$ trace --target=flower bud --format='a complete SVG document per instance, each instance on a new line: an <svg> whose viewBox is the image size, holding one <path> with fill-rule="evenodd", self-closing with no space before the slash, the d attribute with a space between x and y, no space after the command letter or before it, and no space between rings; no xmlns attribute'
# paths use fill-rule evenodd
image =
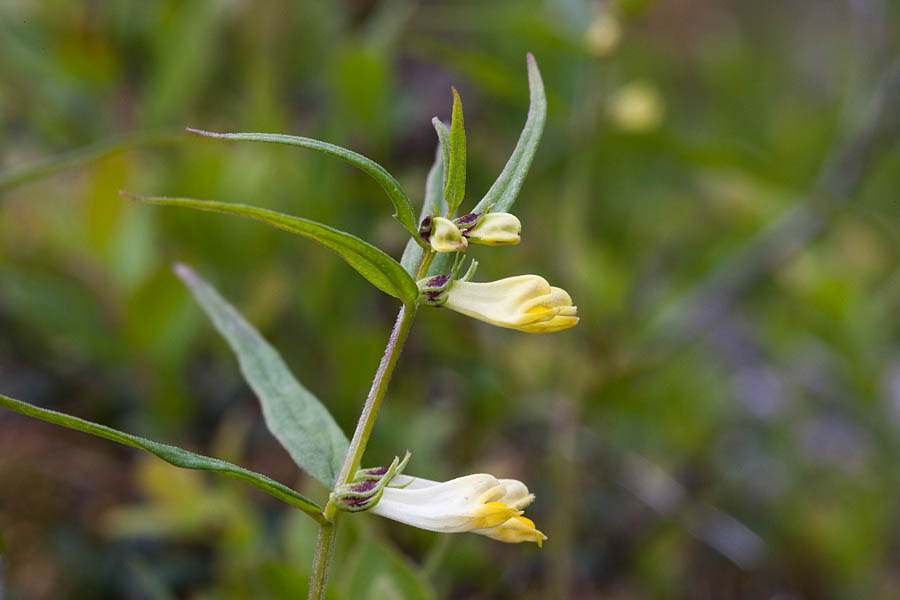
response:
<svg viewBox="0 0 900 600"><path fill-rule="evenodd" d="M493 246L518 244L520 240L521 223L515 215L508 213L488 213L469 229L464 230L463 234L470 242Z"/></svg>
<svg viewBox="0 0 900 600"><path fill-rule="evenodd" d="M417 282L418 289L427 303L433 306L441 306L446 300L446 291L452 282L452 275L437 275Z"/></svg>
<svg viewBox="0 0 900 600"><path fill-rule="evenodd" d="M438 252L454 252L466 249L468 243L457 226L451 221L442 217L434 217L431 221L431 230L428 236L428 240L434 250Z"/></svg>
<svg viewBox="0 0 900 600"><path fill-rule="evenodd" d="M353 481L336 487L331 494L331 498L341 511L358 512L368 510L377 505L381 498L386 487L394 478L402 472L409 460L411 455L408 451L402 461L397 456L389 467L376 467L358 471Z"/></svg>

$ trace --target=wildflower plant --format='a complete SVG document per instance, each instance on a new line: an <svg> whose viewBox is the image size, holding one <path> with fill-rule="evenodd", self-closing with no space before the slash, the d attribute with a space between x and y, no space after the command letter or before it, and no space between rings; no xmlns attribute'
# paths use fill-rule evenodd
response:
<svg viewBox="0 0 900 600"><path fill-rule="evenodd" d="M326 153L354 165L379 182L394 206L394 217L411 236L399 262L377 247L353 235L324 224L254 206L177 197L140 196L122 191L122 197L157 205L193 208L251 218L311 239L337 253L374 286L401 301L399 313L352 437L349 441L325 406L294 377L278 353L212 286L187 265L179 264L173 268L236 354L243 375L259 399L266 425L298 466L331 492L324 506L267 477L233 464L135 436L0 395L0 407L142 449L178 467L223 473L247 482L299 509L320 525L309 598L323 598L335 543L336 530L342 514L368 511L412 526L444 533L473 532L504 542L532 541L540 545L546 538L522 512L535 499L524 483L487 474L469 474L441 483L403 473L411 459L408 452L387 466L362 468L361 463L392 374L419 307L443 307L491 324L530 333L558 332L579 322L570 295L537 275L520 275L485 283L472 282L477 265L473 260L463 273L468 244L503 245L519 243L522 224L510 211L532 162L546 119L546 97L536 61L527 55L530 105L524 129L507 164L486 194L470 211L458 216L466 191L466 138L461 100L454 88L450 128L436 117L433 122L440 144L429 174L421 214L416 221L411 201L398 182L386 169L358 153L323 141L287 135L262 133L218 133L188 128L191 133L217 139L287 144Z"/></svg>

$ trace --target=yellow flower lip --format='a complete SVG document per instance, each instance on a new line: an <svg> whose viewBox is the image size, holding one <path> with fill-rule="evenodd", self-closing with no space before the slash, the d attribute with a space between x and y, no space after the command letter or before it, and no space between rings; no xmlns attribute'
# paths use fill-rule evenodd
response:
<svg viewBox="0 0 900 600"><path fill-rule="evenodd" d="M510 519L520 516L522 512L501 502L487 502L473 511L473 515L477 516L473 529L483 529L496 527L504 523Z"/></svg>
<svg viewBox="0 0 900 600"><path fill-rule="evenodd" d="M510 328L531 333L540 333L558 331L569 328L578 323L577 309L568 293L563 289L551 286L544 278L536 275L522 275L485 283L475 283L458 280L453 282L447 290L445 306L455 311L500 327Z"/></svg>
<svg viewBox="0 0 900 600"><path fill-rule="evenodd" d="M537 529L533 521L523 516L516 516L511 518L499 525L488 529L476 531L476 532L496 540L509 543L533 542L537 543L538 547L542 547L543 541L548 540L547 536Z"/></svg>

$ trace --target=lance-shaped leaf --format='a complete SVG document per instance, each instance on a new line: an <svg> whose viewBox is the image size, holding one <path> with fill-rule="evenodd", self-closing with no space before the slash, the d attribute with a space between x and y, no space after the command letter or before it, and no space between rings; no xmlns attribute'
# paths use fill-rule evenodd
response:
<svg viewBox="0 0 900 600"><path fill-rule="evenodd" d="M446 177L444 194L448 204L448 217L452 216L464 198L466 178L466 141L462 106L458 92L454 86L452 90L453 96L453 106L449 138L450 152L449 165L446 171Z"/></svg>
<svg viewBox="0 0 900 600"><path fill-rule="evenodd" d="M211 471L225 474L250 484L281 500L298 508L321 522L321 508L311 500L286 486L263 475L222 460L201 455L173 446L159 443L59 412L41 408L0 394L0 406L25 415L103 438L150 452L165 461L181 468Z"/></svg>
<svg viewBox="0 0 900 600"><path fill-rule="evenodd" d="M336 252L351 266L378 288L409 305L415 304L418 293L415 283L398 262L378 248L353 235L313 221L261 208L246 205L185 198L140 196L120 191L122 197L148 203L170 206L180 206L240 216L258 220L278 228L307 237Z"/></svg>
<svg viewBox="0 0 900 600"><path fill-rule="evenodd" d="M420 216L420 222L427 216L436 211L439 214L446 214L447 206L443 193L443 156L442 145L439 144L433 164L429 171L426 179L425 196ZM407 243L401 258L401 264L410 276L414 276L423 255L423 248L416 243L414 239L410 239ZM443 124L437 121L443 129L447 131ZM443 254L439 254L435 259L440 259Z"/></svg>
<svg viewBox="0 0 900 600"><path fill-rule="evenodd" d="M450 133L443 121L436 116L432 119L433 126L437 134L439 141L439 150L441 153L441 160L443 167L443 188L449 180L449 168L451 161L450 157L451 153ZM442 189L441 193L446 205L446 189ZM447 210L443 210L438 213L443 216Z"/></svg>
<svg viewBox="0 0 900 600"><path fill-rule="evenodd" d="M362 155L346 148L311 138L281 134L265 133L220 133L191 128L186 128L189 132L208 137L241 141L269 142L297 146L318 151L341 159L355 166L376 180L386 192L395 208L394 217L415 237L417 233L412 205L409 198L397 180L381 165Z"/></svg>
<svg viewBox="0 0 900 600"><path fill-rule="evenodd" d="M490 205L493 212L508 212L517 197L531 164L543 131L547 110L546 96L540 73L533 55L529 52L527 59L530 95L530 105L525 125L515 148L503 170L485 196L471 212L481 212Z"/></svg>
<svg viewBox="0 0 900 600"><path fill-rule="evenodd" d="M242 373L260 401L264 418L269 430L287 451L298 466L329 489L333 487L349 446L346 436L320 401L296 380L277 351L229 304L218 293L213 287L186 265L179 264L174 267L175 272L191 291L216 328L225 338L237 356Z"/></svg>

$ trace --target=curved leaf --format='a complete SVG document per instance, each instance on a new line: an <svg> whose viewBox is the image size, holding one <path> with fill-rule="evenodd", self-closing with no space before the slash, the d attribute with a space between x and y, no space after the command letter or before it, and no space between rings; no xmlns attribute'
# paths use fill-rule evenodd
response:
<svg viewBox="0 0 900 600"><path fill-rule="evenodd" d="M441 153L441 160L443 167L443 182L450 182L449 169L451 152L450 133L443 121L436 116L432 119L433 126L437 134L439 141L439 149ZM441 190L443 200L446 202L445 190ZM443 210L438 213L442 216L447 211Z"/></svg>
<svg viewBox="0 0 900 600"><path fill-rule="evenodd" d="M420 222L435 211L439 214L446 214L447 206L443 193L442 179L443 175L443 157L447 155L443 151L443 144L439 144L436 153L434 162L428 173L426 180L425 195L420 216ZM409 239L400 261L402 266L411 277L415 275L423 254L423 248L416 243L414 239ZM446 131L446 127L436 118L435 128L438 129L438 124ZM449 253L440 253L436 258L440 258L442 254L451 254Z"/></svg>
<svg viewBox="0 0 900 600"><path fill-rule="evenodd" d="M490 204L492 212L508 212L517 197L531 164L543 131L546 119L547 107L546 95L540 73L533 55L529 52L527 59L530 95L530 105L525 125L515 148L503 170L487 193L472 212L481 212Z"/></svg>
<svg viewBox="0 0 900 600"><path fill-rule="evenodd" d="M311 500L286 486L263 475L222 460L201 455L173 446L159 443L59 412L41 408L0 394L0 406L25 415L147 451L169 463L182 468L217 472L225 474L250 484L281 500L302 510L318 521L322 521L321 508Z"/></svg>
<svg viewBox="0 0 900 600"><path fill-rule="evenodd" d="M294 377L279 354L237 310L223 299L213 287L186 265L176 263L174 271L190 290L198 302L236 354L244 377L259 399L267 427L287 451L298 466L329 489L333 487L349 446L347 438L324 405Z"/></svg>
<svg viewBox="0 0 900 600"><path fill-rule="evenodd" d="M449 155L449 165L445 172L445 187L444 194L448 204L448 213L447 217L451 217L463 200L465 192L466 174L466 140L462 106L458 91L452 87L453 99L452 117L449 135L450 150Z"/></svg>
<svg viewBox="0 0 900 600"><path fill-rule="evenodd" d="M376 247L353 235L313 221L261 208L246 205L185 198L138 196L125 192L119 193L124 197L143 202L162 205L187 207L256 219L278 228L307 237L336 252L351 266L382 291L396 297L408 305L414 305L419 292L412 279L398 262Z"/></svg>
<svg viewBox="0 0 900 600"><path fill-rule="evenodd" d="M415 237L417 232L412 205L408 197L398 181L381 165L362 155L346 148L311 138L281 134L267 133L220 133L191 128L186 128L189 132L208 137L233 140L277 143L297 146L318 151L341 159L355 166L376 180L386 192L395 207L394 217Z"/></svg>

